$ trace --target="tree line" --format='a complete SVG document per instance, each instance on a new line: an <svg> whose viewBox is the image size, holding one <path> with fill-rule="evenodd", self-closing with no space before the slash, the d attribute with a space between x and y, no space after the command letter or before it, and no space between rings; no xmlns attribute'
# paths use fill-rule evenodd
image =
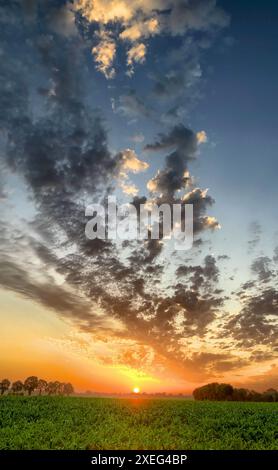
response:
<svg viewBox="0 0 278 470"><path fill-rule="evenodd" d="M26 394L30 395L34 393L38 395L70 395L74 393L74 389L71 383L65 383L57 381L52 381L48 382L35 376L30 376L25 379L25 381L17 380L12 382L8 379L3 379L0 383L0 395L9 394L22 395Z"/></svg>
<svg viewBox="0 0 278 470"><path fill-rule="evenodd" d="M193 392L194 399L200 401L204 400L217 401L226 401L269 402L278 402L278 391L272 388L269 389L264 392L260 393L253 390L249 390L244 388L234 388L232 385L224 383L211 383L195 389Z"/></svg>

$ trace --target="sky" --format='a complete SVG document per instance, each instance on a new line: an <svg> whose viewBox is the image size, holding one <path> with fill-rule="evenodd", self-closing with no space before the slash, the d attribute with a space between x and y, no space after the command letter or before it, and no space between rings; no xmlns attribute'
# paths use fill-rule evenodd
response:
<svg viewBox="0 0 278 470"><path fill-rule="evenodd" d="M0 6L1 35L0 200L0 294L2 339L0 343L0 377L14 380L35 374L47 380L71 381L77 391L130 392L135 386L146 392L190 393L201 384L218 381L260 390L278 386L277 347L278 280L277 171L278 141L277 137L278 65L277 61L278 7L276 2L212 0L79 0L22 1L10 0ZM175 250L170 240L121 241L90 239L85 237L85 207L89 204L104 201L108 195L115 195L120 203L145 204L193 204L194 247L186 251Z"/></svg>

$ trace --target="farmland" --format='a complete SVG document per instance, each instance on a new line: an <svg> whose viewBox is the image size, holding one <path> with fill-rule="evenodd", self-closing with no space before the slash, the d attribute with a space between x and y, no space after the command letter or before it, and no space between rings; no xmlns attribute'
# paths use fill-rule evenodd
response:
<svg viewBox="0 0 278 470"><path fill-rule="evenodd" d="M273 403L203 402L169 399L123 399L37 396L32 397L6 396L0 399L0 449L162 449L278 449L278 405Z"/></svg>

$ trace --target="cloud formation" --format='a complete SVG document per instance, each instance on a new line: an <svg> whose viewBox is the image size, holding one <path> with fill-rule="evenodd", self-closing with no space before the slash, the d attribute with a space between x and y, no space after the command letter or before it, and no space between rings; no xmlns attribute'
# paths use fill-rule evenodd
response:
<svg viewBox="0 0 278 470"><path fill-rule="evenodd" d="M97 67L106 78L117 77L118 48L125 48L125 63L130 54L130 66L147 59L148 42L159 34L181 35L193 31L201 32L227 25L227 16L211 1L140 0L136 1L85 1L51 3L51 14L43 1L38 9L22 10L18 2L10 2L2 19L0 34L3 47L1 75L1 106L7 111L0 116L2 145L1 159L5 170L15 175L24 187L34 210L27 224L17 226L17 231L6 222L1 229L1 286L39 303L61 315L89 334L116 337L133 345L134 351L119 351L119 361L144 367L155 356L185 377L189 375L196 380L244 367L248 361L271 360L277 332L274 320L277 314L277 251L267 257L262 255L251 263L251 279L227 299L239 302L238 312L227 312L226 296L220 284L222 277L217 255L202 251L199 260L175 258L164 240L131 241L122 245L102 240L87 240L84 235L85 218L84 207L88 202L101 200L119 184L129 200L135 205L167 202L192 203L194 208L194 230L198 235L197 248L207 250L202 238L205 230L220 228L217 219L206 212L215 204L207 190L197 186L191 173L191 165L199 156L200 146L207 138L205 131L195 132L182 124L163 120L163 130L156 139L151 136L152 126L145 126L144 135L139 127L128 133L138 145L147 142L143 151L151 158L146 161L132 148L111 150L105 120L88 90L95 85L95 77L89 81L93 69L88 69L87 51L92 49ZM189 96L201 75L198 57L177 70L173 65L177 63L177 54L169 63L173 71L159 77L152 71L149 96L125 83L113 96L114 120L122 119L125 130L129 122L154 119L157 125L161 116L157 96L166 100L187 90ZM149 193L129 180L129 176L145 172ZM194 44L181 38L182 46L179 57ZM64 22L70 23L73 32L65 34ZM107 82L103 78L105 97L109 96ZM263 352L254 356L256 345L260 345ZM180 116L177 108L172 108L172 115ZM232 351L235 346L239 349L237 355ZM160 163L155 167L154 158Z"/></svg>
<svg viewBox="0 0 278 470"><path fill-rule="evenodd" d="M119 157L120 162L121 160L121 169L123 172L128 171L126 172L138 173L144 171L148 169L149 165L148 163L139 159L134 150L130 149L125 149L124 151L120 152Z"/></svg>
<svg viewBox="0 0 278 470"><path fill-rule="evenodd" d="M214 201L212 197L208 195L208 190L203 190L192 186L193 181L189 172L189 164L196 159L198 146L198 135L181 125L177 125L167 134L161 134L156 142L145 146L145 151L166 153L166 160L164 169L158 171L154 178L148 181L147 188L150 192L156 194L156 201L158 204L167 203L193 204L193 228L195 234L206 229L219 229L220 225L215 217L206 215L207 208L213 205Z"/></svg>
<svg viewBox="0 0 278 470"><path fill-rule="evenodd" d="M113 37L113 42L102 41L101 35L99 45L95 46L98 70L102 71L107 78L112 78L113 74L107 72L107 63L115 53L114 45L122 42L127 45L127 63L130 74L133 70L133 63L144 63L147 49L147 40L151 37L160 34L167 34L174 37L181 36L190 31L206 31L227 26L229 19L228 15L216 5L216 0L187 0L186 2L178 0L75 0L73 5L74 11L78 12L91 24L98 25L103 35ZM111 60L109 66L113 65Z"/></svg>
<svg viewBox="0 0 278 470"><path fill-rule="evenodd" d="M113 62L115 58L116 52L116 44L109 34L103 31L98 34L99 41L97 45L92 48L92 54L94 55L97 69L104 74L106 78L113 78L115 73L115 69L113 67Z"/></svg>

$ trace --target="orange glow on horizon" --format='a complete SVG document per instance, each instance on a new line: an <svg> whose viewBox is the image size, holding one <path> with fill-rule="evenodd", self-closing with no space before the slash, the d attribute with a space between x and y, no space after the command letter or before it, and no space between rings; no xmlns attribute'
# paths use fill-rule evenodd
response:
<svg viewBox="0 0 278 470"><path fill-rule="evenodd" d="M271 359L263 362L259 370L257 364L249 363L240 377L237 372L233 375L229 372L218 377L214 376L205 378L192 368L188 367L185 373L178 362L163 359L158 355L148 354L148 346L137 345L130 341L119 339L108 334L97 337L80 331L73 325L54 315L41 306L8 292L0 290L1 306L1 318L2 338L0 346L1 365L0 370L0 379L7 378L12 381L23 380L28 376L35 375L48 381L58 380L64 382L71 382L77 392L118 393L132 393L134 397L139 398L142 391L147 394L154 393L191 394L195 388L211 381L228 382L237 387L253 388L259 391L277 387L276 377L277 371ZM147 363L150 356L153 360L152 367L147 364L145 370L142 366L144 357ZM194 344L195 351L200 344ZM167 385L164 384L167 376Z"/></svg>

